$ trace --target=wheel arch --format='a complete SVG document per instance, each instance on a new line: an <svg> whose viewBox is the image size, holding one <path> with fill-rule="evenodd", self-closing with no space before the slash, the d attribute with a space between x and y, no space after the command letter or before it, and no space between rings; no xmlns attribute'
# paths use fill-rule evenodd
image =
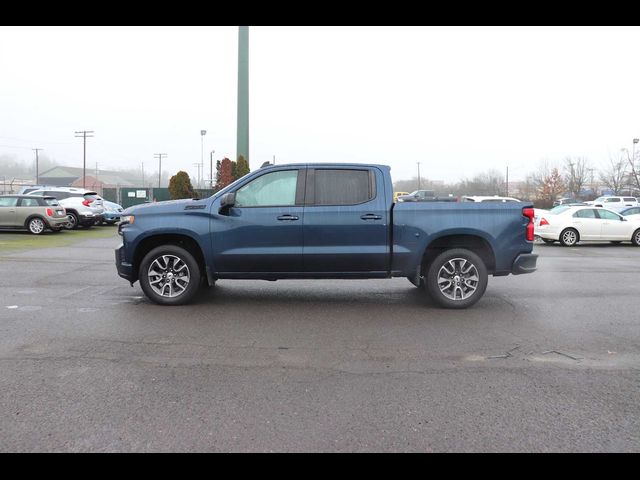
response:
<svg viewBox="0 0 640 480"><path fill-rule="evenodd" d="M457 248L462 248L467 249L477 254L482 260L489 274L495 273L496 261L494 250L492 246L488 240L482 236L471 233L457 233L455 234L449 234L440 236L432 240L426 247L423 253L421 263L421 270L423 275L437 256L444 251Z"/></svg>
<svg viewBox="0 0 640 480"><path fill-rule="evenodd" d="M203 274L207 271L204 253L201 246L195 238L185 233L157 233L150 235L139 241L135 247L133 256L132 269L136 278L138 277L138 271L143 258L152 250L158 246L167 245L175 245L183 248L193 255Z"/></svg>

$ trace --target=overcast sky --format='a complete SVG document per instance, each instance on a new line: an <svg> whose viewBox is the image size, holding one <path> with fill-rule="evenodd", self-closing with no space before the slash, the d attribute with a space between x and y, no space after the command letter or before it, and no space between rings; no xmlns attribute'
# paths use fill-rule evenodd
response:
<svg viewBox="0 0 640 480"><path fill-rule="evenodd" d="M640 135L640 28L424 27L418 28L342 27L250 27L250 162L252 170L275 155L277 163L340 161L390 164L395 179L414 177L419 160L423 177L451 182L492 167L504 171L508 164L512 178L520 178L544 159L561 161L567 155L587 157L598 167ZM195 175L201 157L200 130L206 128L205 157L214 149L216 158L236 156L237 27L33 27L0 27L0 154L31 162L34 147L63 165L82 166L82 141L73 137L76 130L95 130L95 138L88 139L88 167L135 167L144 162L146 171L157 169L154 152L168 153L162 167L172 173L182 168Z"/></svg>

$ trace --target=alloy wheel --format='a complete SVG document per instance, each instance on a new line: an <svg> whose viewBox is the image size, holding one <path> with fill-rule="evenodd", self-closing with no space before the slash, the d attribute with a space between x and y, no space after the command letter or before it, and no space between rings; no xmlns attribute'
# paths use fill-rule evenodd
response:
<svg viewBox="0 0 640 480"><path fill-rule="evenodd" d="M161 255L153 260L150 265L147 274L150 286L157 295L164 297L172 298L180 296L187 288L191 280L189 268L185 262L177 256L173 255Z"/></svg>
<svg viewBox="0 0 640 480"><path fill-rule="evenodd" d="M439 270L437 278L438 287L443 295L447 298L453 300L463 300L472 296L477 290L479 279L478 271L475 265L468 260L463 258L454 258L446 262Z"/></svg>

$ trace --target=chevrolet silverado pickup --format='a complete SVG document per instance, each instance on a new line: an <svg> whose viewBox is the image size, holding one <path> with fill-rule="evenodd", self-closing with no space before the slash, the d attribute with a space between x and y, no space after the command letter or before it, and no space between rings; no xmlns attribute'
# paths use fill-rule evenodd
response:
<svg viewBox="0 0 640 480"><path fill-rule="evenodd" d="M381 164L311 164L265 165L231 184L209 198L177 200L129 207L123 214L119 230L123 241L115 253L118 274L132 284L138 280L145 295L153 302L164 305L184 304L192 300L201 286L213 286L218 279L355 279L405 277L417 287L422 288L443 308L465 308L477 302L485 292L489 276L530 273L536 270L537 255L532 253L534 234L534 210L530 203L510 203L394 202L390 168Z"/></svg>

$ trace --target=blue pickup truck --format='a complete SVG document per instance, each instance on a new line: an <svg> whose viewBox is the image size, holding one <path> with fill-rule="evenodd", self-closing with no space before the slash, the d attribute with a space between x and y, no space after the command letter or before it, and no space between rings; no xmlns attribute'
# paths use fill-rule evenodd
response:
<svg viewBox="0 0 640 480"><path fill-rule="evenodd" d="M264 165L208 198L170 201L129 207L123 214L119 228L123 241L115 253L118 274L132 284L138 280L148 299L165 306L188 303L202 286L213 286L218 279L352 279L405 277L417 287L424 288L439 305L449 308L465 308L479 301L487 286L489 276L530 273L536 270L537 255L531 253L533 245L534 212L531 203L460 203L410 202L394 204L390 168L381 164L312 164Z"/></svg>

